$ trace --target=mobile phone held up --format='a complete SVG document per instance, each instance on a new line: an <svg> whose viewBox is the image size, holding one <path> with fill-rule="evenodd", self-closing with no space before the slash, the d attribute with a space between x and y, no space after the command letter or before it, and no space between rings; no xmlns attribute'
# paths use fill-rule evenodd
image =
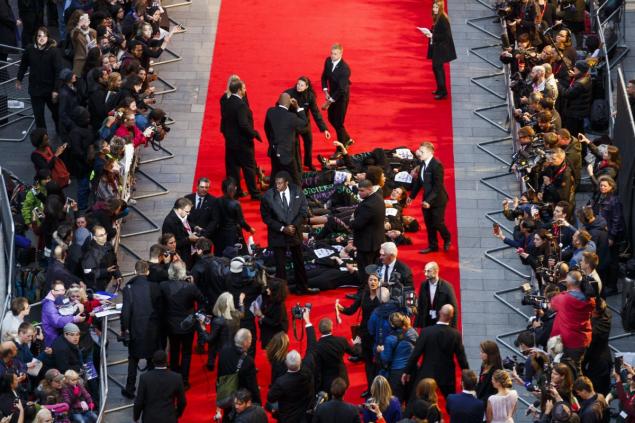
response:
<svg viewBox="0 0 635 423"><path fill-rule="evenodd" d="M493 223L493 231L494 235L499 236L501 233L501 229L499 224L497 223Z"/></svg>

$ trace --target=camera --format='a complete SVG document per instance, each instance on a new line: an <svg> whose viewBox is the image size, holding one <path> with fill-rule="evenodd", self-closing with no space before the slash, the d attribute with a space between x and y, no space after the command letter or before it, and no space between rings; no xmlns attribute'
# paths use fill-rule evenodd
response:
<svg viewBox="0 0 635 423"><path fill-rule="evenodd" d="M318 406L325 402L329 399L328 393L324 391L319 391L316 395L311 406L308 411L309 414L314 414L317 410Z"/></svg>
<svg viewBox="0 0 635 423"><path fill-rule="evenodd" d="M300 305L300 303L296 303L296 305L292 307L291 312L293 320L294 319L301 320L305 311L310 311L312 307L312 303L307 303L303 306Z"/></svg>
<svg viewBox="0 0 635 423"><path fill-rule="evenodd" d="M211 317L200 310L194 313L194 317L201 322L202 322L207 325L208 324L211 322Z"/></svg>
<svg viewBox="0 0 635 423"><path fill-rule="evenodd" d="M525 362L519 359L516 355L511 355L513 356L508 356L504 358L502 363L504 369L512 371L515 370L518 375L524 374Z"/></svg>
<svg viewBox="0 0 635 423"><path fill-rule="evenodd" d="M525 282L520 286L523 296L521 303L523 305L528 305L532 306L535 310L547 310L549 305L549 301L546 297L539 295L532 294L531 290L531 286L529 282Z"/></svg>

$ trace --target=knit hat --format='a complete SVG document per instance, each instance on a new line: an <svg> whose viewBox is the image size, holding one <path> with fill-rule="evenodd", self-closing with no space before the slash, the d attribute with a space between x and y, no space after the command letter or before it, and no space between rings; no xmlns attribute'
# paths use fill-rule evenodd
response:
<svg viewBox="0 0 635 423"><path fill-rule="evenodd" d="M63 82L67 82L71 81L73 75L73 71L72 70L68 68L65 68L61 70L59 74L59 79L63 81Z"/></svg>
<svg viewBox="0 0 635 423"><path fill-rule="evenodd" d="M80 332L79 328L76 324L72 323L68 323L64 326L63 331L65 334L69 333L78 333Z"/></svg>
<svg viewBox="0 0 635 423"><path fill-rule="evenodd" d="M584 74L588 72L589 70L589 64L584 60L579 60L575 63L574 67Z"/></svg>

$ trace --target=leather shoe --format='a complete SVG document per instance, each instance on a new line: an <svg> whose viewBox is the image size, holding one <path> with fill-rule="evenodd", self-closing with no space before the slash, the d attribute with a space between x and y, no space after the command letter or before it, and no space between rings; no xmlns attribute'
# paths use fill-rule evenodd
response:
<svg viewBox="0 0 635 423"><path fill-rule="evenodd" d="M438 247L437 249L431 248L427 248L422 250L421 251L420 249L419 254L426 254L439 251L438 250Z"/></svg>
<svg viewBox="0 0 635 423"><path fill-rule="evenodd" d="M310 288L301 289L297 288L293 290L293 293L297 295L314 295L319 293L321 291L317 288L313 288L309 287Z"/></svg>
<svg viewBox="0 0 635 423"><path fill-rule="evenodd" d="M356 293L350 293L345 295L345 298L355 300L359 299L359 295Z"/></svg>
<svg viewBox="0 0 635 423"><path fill-rule="evenodd" d="M362 360L361 357L357 356L349 356L348 358L349 362L354 363L360 362Z"/></svg>
<svg viewBox="0 0 635 423"><path fill-rule="evenodd" d="M447 97L447 93L439 93L434 96L435 101L436 100L438 100L445 99Z"/></svg>
<svg viewBox="0 0 635 423"><path fill-rule="evenodd" d="M450 247L451 249L452 243L448 241L449 242L444 243L444 244L443 248L445 252L449 251Z"/></svg>
<svg viewBox="0 0 635 423"><path fill-rule="evenodd" d="M135 394L134 392L124 388L122 388L121 391L122 396L123 396L129 399L133 399L135 398Z"/></svg>
<svg viewBox="0 0 635 423"><path fill-rule="evenodd" d="M440 94L440 91L438 90L436 90L431 93L434 95Z"/></svg>
<svg viewBox="0 0 635 423"><path fill-rule="evenodd" d="M205 347L202 345L196 345L195 350L195 354L199 354L200 355L205 354Z"/></svg>

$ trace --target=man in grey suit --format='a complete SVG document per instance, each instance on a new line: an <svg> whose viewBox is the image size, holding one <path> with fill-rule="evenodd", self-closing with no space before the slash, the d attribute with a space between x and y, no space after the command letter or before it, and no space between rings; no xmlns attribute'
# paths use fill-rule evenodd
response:
<svg viewBox="0 0 635 423"><path fill-rule="evenodd" d="M261 216L268 229L268 248L273 249L276 266L276 276L287 281L286 266L286 254L289 250L292 256L296 291L300 294L319 293L319 288L308 288L307 277L302 254L302 227L308 215L308 208L307 201L300 187L289 183L290 175L285 171L280 171L275 176L275 183L264 195L261 202Z"/></svg>

